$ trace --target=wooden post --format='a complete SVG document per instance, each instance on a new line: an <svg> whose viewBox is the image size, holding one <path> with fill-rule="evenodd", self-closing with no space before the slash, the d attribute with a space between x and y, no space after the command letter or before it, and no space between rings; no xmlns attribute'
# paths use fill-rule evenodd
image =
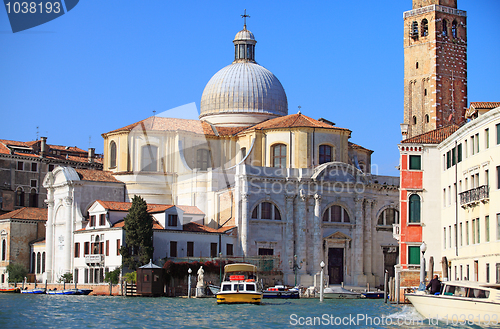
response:
<svg viewBox="0 0 500 329"><path fill-rule="evenodd" d="M384 272L384 303L387 303L387 286L388 272L386 269Z"/></svg>

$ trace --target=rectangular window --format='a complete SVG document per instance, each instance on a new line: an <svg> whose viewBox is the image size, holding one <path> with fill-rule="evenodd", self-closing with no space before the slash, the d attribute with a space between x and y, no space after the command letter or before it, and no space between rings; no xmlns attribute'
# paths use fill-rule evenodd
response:
<svg viewBox="0 0 500 329"><path fill-rule="evenodd" d="M100 226L104 226L105 224L106 214L100 214L99 223Z"/></svg>
<svg viewBox="0 0 500 329"><path fill-rule="evenodd" d="M418 246L409 246L408 249L408 264L412 264L415 265L420 264L420 247Z"/></svg>
<svg viewBox="0 0 500 329"><path fill-rule="evenodd" d="M75 268L74 271L74 282L78 284L79 282L78 283L79 279L78 281L79 277L79 270Z"/></svg>
<svg viewBox="0 0 500 329"><path fill-rule="evenodd" d="M100 242L99 245L99 254L104 254L105 250L104 249L104 242Z"/></svg>
<svg viewBox="0 0 500 329"><path fill-rule="evenodd" d="M31 163L31 171L33 172L37 172L38 170L38 164L36 163Z"/></svg>
<svg viewBox="0 0 500 329"><path fill-rule="evenodd" d="M446 154L447 162L447 169L451 167L451 153L449 150Z"/></svg>
<svg viewBox="0 0 500 329"><path fill-rule="evenodd" d="M478 134L477 132L475 141L476 143L476 153L479 153L480 149L479 144L479 132Z"/></svg>
<svg viewBox="0 0 500 329"><path fill-rule="evenodd" d="M233 244L226 244L226 255L229 256L233 256L234 254L233 248Z"/></svg>
<svg viewBox="0 0 500 329"><path fill-rule="evenodd" d="M95 218L96 216L95 215L91 215L90 218L90 227L94 227L96 223L96 218Z"/></svg>
<svg viewBox="0 0 500 329"><path fill-rule="evenodd" d="M471 155L474 155L475 153L475 137L473 136L471 136Z"/></svg>
<svg viewBox="0 0 500 329"><path fill-rule="evenodd" d="M452 164L453 165L457 164L456 163L456 148L454 148L451 150Z"/></svg>
<svg viewBox="0 0 500 329"><path fill-rule="evenodd" d="M170 257L177 257L177 241L170 241Z"/></svg>
<svg viewBox="0 0 500 329"><path fill-rule="evenodd" d="M120 239L117 239L116 242L116 255L119 256L120 254L121 243Z"/></svg>
<svg viewBox="0 0 500 329"><path fill-rule="evenodd" d="M55 166L53 164L49 164L48 169L49 172L53 171L53 170Z"/></svg>
<svg viewBox="0 0 500 329"><path fill-rule="evenodd" d="M446 207L446 188L444 188L443 191L443 207Z"/></svg>
<svg viewBox="0 0 500 329"><path fill-rule="evenodd" d="M476 222L474 218L472 221L472 244L475 244L476 242L476 224L475 224Z"/></svg>
<svg viewBox="0 0 500 329"><path fill-rule="evenodd" d="M454 235L453 237L454 241L454 245L456 248L457 244L457 226L458 225L454 224L454 233L453 231Z"/></svg>
<svg viewBox="0 0 500 329"><path fill-rule="evenodd" d="M218 255L217 247L217 243L211 243L210 246L210 257L217 257Z"/></svg>
<svg viewBox="0 0 500 329"><path fill-rule="evenodd" d="M463 224L461 221L460 226L460 246L463 246Z"/></svg>
<svg viewBox="0 0 500 329"><path fill-rule="evenodd" d="M485 185L488 186L489 186L489 170L485 170Z"/></svg>
<svg viewBox="0 0 500 329"><path fill-rule="evenodd" d="M31 179L30 181L30 185L32 188L36 188L37 186L37 180L35 179Z"/></svg>
<svg viewBox="0 0 500 329"><path fill-rule="evenodd" d="M496 136L497 134L496 143L497 145L500 144L500 124L497 124L496 127Z"/></svg>
<svg viewBox="0 0 500 329"><path fill-rule="evenodd" d="M177 222L178 218L178 215L170 214L168 216L168 226L175 227L177 227L178 223L177 224L178 220Z"/></svg>
<svg viewBox="0 0 500 329"><path fill-rule="evenodd" d="M486 265L486 282L489 283L490 281L490 267L488 262Z"/></svg>
<svg viewBox="0 0 500 329"><path fill-rule="evenodd" d="M451 226L449 226L448 229L449 241L448 239L449 243L448 241L449 245L449 248L453 247L452 246L452 233Z"/></svg>
<svg viewBox="0 0 500 329"><path fill-rule="evenodd" d="M444 242L443 247L445 250L447 246L446 242L447 240L446 230L446 227L444 227L443 242Z"/></svg>
<svg viewBox="0 0 500 329"><path fill-rule="evenodd" d="M485 216L485 242L489 242L490 240L490 231L489 216Z"/></svg>
<svg viewBox="0 0 500 329"><path fill-rule="evenodd" d="M78 243L75 243L74 253L74 257L77 258L81 257L80 256L80 243L76 242Z"/></svg>
<svg viewBox="0 0 500 329"><path fill-rule="evenodd" d="M480 219L478 218L476 219L476 223L477 239L477 243L480 243Z"/></svg>
<svg viewBox="0 0 500 329"><path fill-rule="evenodd" d="M187 257L194 257L194 242L188 241L187 244Z"/></svg>
<svg viewBox="0 0 500 329"><path fill-rule="evenodd" d="M105 256L109 256L109 240L106 240L105 243Z"/></svg>
<svg viewBox="0 0 500 329"><path fill-rule="evenodd" d="M89 269L84 269L84 283L89 283Z"/></svg>
<svg viewBox="0 0 500 329"><path fill-rule="evenodd" d="M410 155L409 158L410 163L409 168L411 170L421 170L421 156L419 155Z"/></svg>
<svg viewBox="0 0 500 329"><path fill-rule="evenodd" d="M465 139L464 144L465 158L467 158L468 154L468 141L466 140Z"/></svg>
<svg viewBox="0 0 500 329"><path fill-rule="evenodd" d="M500 166L498 166L496 167L497 175L497 189L500 189Z"/></svg>
<svg viewBox="0 0 500 329"><path fill-rule="evenodd" d="M457 148L457 163L460 163L462 160L462 144L459 144Z"/></svg>
<svg viewBox="0 0 500 329"><path fill-rule="evenodd" d="M89 242L85 242L84 245L84 255L88 255L89 254L90 244Z"/></svg>
<svg viewBox="0 0 500 329"><path fill-rule="evenodd" d="M485 129L485 147L486 149L489 148L489 129L487 129L489 128Z"/></svg>
<svg viewBox="0 0 500 329"><path fill-rule="evenodd" d="M466 221L466 227L465 225L466 235L466 245L469 245L469 223L470 222Z"/></svg>
<svg viewBox="0 0 500 329"><path fill-rule="evenodd" d="M17 164L17 170L21 170L20 171L24 170L24 162L20 161L18 161Z"/></svg>

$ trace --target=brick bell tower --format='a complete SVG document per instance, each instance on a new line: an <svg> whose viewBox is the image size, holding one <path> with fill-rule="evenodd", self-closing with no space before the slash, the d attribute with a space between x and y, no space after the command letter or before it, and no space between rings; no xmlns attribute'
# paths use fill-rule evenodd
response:
<svg viewBox="0 0 500 329"><path fill-rule="evenodd" d="M467 49L466 12L457 9L457 0L413 0L413 9L404 13L404 123L400 125L403 140L441 127L464 122L467 105Z"/></svg>

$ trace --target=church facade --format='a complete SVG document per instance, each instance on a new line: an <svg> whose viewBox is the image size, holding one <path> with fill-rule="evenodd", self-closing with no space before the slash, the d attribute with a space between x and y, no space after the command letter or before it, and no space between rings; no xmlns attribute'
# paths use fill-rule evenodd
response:
<svg viewBox="0 0 500 329"><path fill-rule="evenodd" d="M154 116L130 125L104 134L104 169L126 185L125 200L131 200L134 195L141 195L149 203L197 206L205 215L203 224L218 230L227 226L236 226L238 242L233 251L238 256L272 255L279 258L279 268L284 274L284 284L294 284L296 276L300 284L311 285L324 260L330 284L364 285L369 283L373 286L382 284L384 269L392 271L398 255L397 241L393 237L393 224L399 222L398 199L399 178L372 175L370 171L372 151L350 142L351 130L339 127L325 119L316 120L301 113L289 114L286 94L279 80L268 70L255 62L255 37L245 26L233 39L235 54L234 62L214 74L206 86L201 99L200 120L177 119Z"/></svg>

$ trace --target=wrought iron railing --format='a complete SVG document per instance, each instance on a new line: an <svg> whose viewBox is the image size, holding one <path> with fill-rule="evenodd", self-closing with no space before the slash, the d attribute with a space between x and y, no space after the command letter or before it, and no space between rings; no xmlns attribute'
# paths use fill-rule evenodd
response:
<svg viewBox="0 0 500 329"><path fill-rule="evenodd" d="M460 204L463 206L472 203L480 201L488 200L489 198L489 187L488 185L484 185L479 187L465 191L459 194L460 198Z"/></svg>

